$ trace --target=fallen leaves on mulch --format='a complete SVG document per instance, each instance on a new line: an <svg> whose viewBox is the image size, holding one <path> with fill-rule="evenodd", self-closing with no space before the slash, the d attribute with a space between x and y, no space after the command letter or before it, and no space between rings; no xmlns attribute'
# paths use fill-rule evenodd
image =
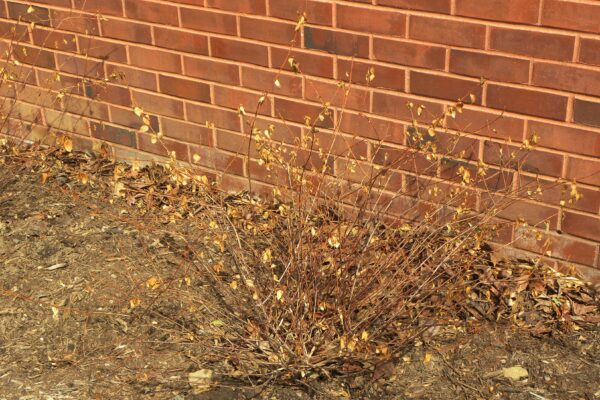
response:
<svg viewBox="0 0 600 400"><path fill-rule="evenodd" d="M75 152L59 148L31 151L22 151L6 145L0 147L0 154L6 155L0 162L13 162L26 163L39 174L42 182L55 181L61 185L81 189L90 188L106 192L111 201L123 201L143 214L150 212L156 213L165 224L199 214L207 205L207 198L214 202L219 195L226 210L233 215L247 216L249 205L255 204L256 199L245 193L234 195L223 194L206 176L193 174L186 168L174 170L171 163L161 165L152 163L142 167L135 163L129 164L109 159L107 148L101 147L99 152ZM575 276L568 276L534 259L520 259L502 260L488 247L487 263L480 265L464 278L465 296L454 301L464 319L494 321L509 321L536 334L547 334L557 329L575 330L600 323L600 297L594 288Z"/></svg>

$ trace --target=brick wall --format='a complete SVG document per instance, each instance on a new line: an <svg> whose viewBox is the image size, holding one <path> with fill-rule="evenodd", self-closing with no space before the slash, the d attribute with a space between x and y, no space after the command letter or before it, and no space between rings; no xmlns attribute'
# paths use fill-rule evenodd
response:
<svg viewBox="0 0 600 400"><path fill-rule="evenodd" d="M264 90L273 91L260 111L261 121L277 123L281 117L288 121L287 136L300 135L305 115L319 113L321 99L333 95L336 83L352 69L356 85L349 98L342 129L350 141L354 134L369 139L384 139L389 149L402 145L410 117L405 106L407 101L426 105L428 110L439 110L469 92L476 93L475 104L468 105L452 124L465 130L475 157L493 164L492 145L508 138L517 144L534 132L540 135L539 147L532 157L531 179L538 175L544 181L578 178L582 201L560 208L558 190L548 190L539 201L522 202L505 211L506 219L524 214L538 218L558 213L547 236L553 239L552 254L560 266L574 261L589 278L600 277L600 82L600 2L588 0L78 0L0 1L0 30L6 36L14 25L23 40L15 53L23 64L35 64L35 70L22 79L28 83L20 118L74 133L76 145L84 147L97 138L112 143L118 157L133 157L133 150L160 154L162 149L151 141L149 134L138 131L140 122L131 109L136 104L150 114L152 128L162 131L166 145L185 161L199 153L202 166L223 173L223 180L234 189L243 183L249 166L244 158L247 130L238 113L239 106L254 107ZM50 81L67 89L78 100L63 106L69 113L61 114L52 104L36 104L36 87ZM103 92L76 79L83 74L99 78L124 72L127 84L109 82ZM540 241L522 239L515 247L535 253L541 251ZM295 37L292 55L306 75L295 74L288 62L291 39ZM357 155L373 156L374 146L362 142ZM371 66L375 68L375 80L367 87L364 77ZM296 34L299 13L306 12L307 24ZM385 136L377 136L365 122L366 114ZM280 88L272 86L278 69L283 65L287 71L279 75ZM492 127L479 129L502 114Z"/></svg>

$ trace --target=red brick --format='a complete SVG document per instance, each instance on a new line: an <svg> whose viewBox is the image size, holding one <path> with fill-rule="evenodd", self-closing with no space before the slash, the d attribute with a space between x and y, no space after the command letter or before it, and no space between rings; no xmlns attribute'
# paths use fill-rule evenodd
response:
<svg viewBox="0 0 600 400"><path fill-rule="evenodd" d="M15 20L19 20L25 22L32 22L36 24L45 25L50 25L50 18L49 11L46 7L34 6L31 13L29 9L30 5L12 2L7 3L8 10L8 14L11 18Z"/></svg>
<svg viewBox="0 0 600 400"><path fill-rule="evenodd" d="M71 0L38 0L35 2L50 5L65 7L71 7ZM4 1L0 2L4 4Z"/></svg>
<svg viewBox="0 0 600 400"><path fill-rule="evenodd" d="M523 137L524 124L524 120L504 115L498 112L481 111L464 107L462 113L457 113L456 118L449 118L447 124L450 129L479 135L479 136L513 140L514 141L521 141Z"/></svg>
<svg viewBox="0 0 600 400"><path fill-rule="evenodd" d="M171 5L151 2L143 0L125 0L125 11L127 17L134 20L151 22L161 24L179 26L178 11L177 7Z"/></svg>
<svg viewBox="0 0 600 400"><path fill-rule="evenodd" d="M300 35L296 33L294 24L290 23L271 21L247 17L240 17L240 32L242 37L266 42L282 44L288 44L296 38L296 43L300 43Z"/></svg>
<svg viewBox="0 0 600 400"><path fill-rule="evenodd" d="M215 37L210 38L211 43L212 55L214 57L264 66L268 66L268 51L266 46L234 40Z"/></svg>
<svg viewBox="0 0 600 400"><path fill-rule="evenodd" d="M600 218L589 215L579 214L568 211L564 213L564 218L561 225L561 230L572 235L595 241L600 243Z"/></svg>
<svg viewBox="0 0 600 400"><path fill-rule="evenodd" d="M201 157L198 162L198 165L216 170L220 173L227 174L244 175L244 158L233 154L218 150L216 148L200 146L190 146L190 152L192 155L196 154Z"/></svg>
<svg viewBox="0 0 600 400"><path fill-rule="evenodd" d="M119 16L123 16L123 9L121 0L74 0L74 8L83 11L102 14Z"/></svg>
<svg viewBox="0 0 600 400"><path fill-rule="evenodd" d="M51 9L50 11L50 15L53 27L57 29L93 35L99 35L99 23L97 17L82 13L79 13L73 10L68 11Z"/></svg>
<svg viewBox="0 0 600 400"><path fill-rule="evenodd" d="M211 59L207 59L184 57L184 61L185 75L212 81L235 85L240 85L239 74L239 66L234 64L215 61Z"/></svg>
<svg viewBox="0 0 600 400"><path fill-rule="evenodd" d="M72 55L68 55L57 53L56 55L56 59L58 70L76 75L79 77L94 78L104 78L104 71L102 62L92 59L84 57L80 57Z"/></svg>
<svg viewBox="0 0 600 400"><path fill-rule="evenodd" d="M338 132L320 131L314 134L315 142L315 149L317 152L320 147L324 153L329 154L357 159L366 159L369 145L364 139L360 138L347 136L343 135Z"/></svg>
<svg viewBox="0 0 600 400"><path fill-rule="evenodd" d="M433 12L449 14L451 9L451 0L429 0L425 1L421 0L378 0L378 4L393 7L412 10L431 11ZM366 2L370 3L370 1L366 1Z"/></svg>
<svg viewBox="0 0 600 400"><path fill-rule="evenodd" d="M270 129L272 130L272 136L273 140L289 144L296 144L302 135L302 128L285 123L277 119L258 118L253 122L253 126L246 124L243 127L245 134L249 134L253 128L261 130Z"/></svg>
<svg viewBox="0 0 600 400"><path fill-rule="evenodd" d="M371 87L390 89L398 91L405 91L405 77L406 71L401 68L395 68L387 66L371 64L354 60L345 60L338 57L337 64L337 73L338 79L360 85L367 85ZM371 72L372 67L375 77L370 83L366 78Z"/></svg>
<svg viewBox="0 0 600 400"><path fill-rule="evenodd" d="M540 0L489 0L485 1L475 0L457 0L456 5L456 14L462 16L477 18L496 21L503 21L511 23L537 24L539 7Z"/></svg>
<svg viewBox="0 0 600 400"><path fill-rule="evenodd" d="M372 112L376 114L402 120L409 121L416 119L423 122L429 123L433 119L438 117L442 114L443 110L442 104L419 100L412 98L384 93L373 92L373 108ZM424 105L426 111L419 117L417 114L417 106ZM410 102L414 104L412 112L406 105Z"/></svg>
<svg viewBox="0 0 600 400"><path fill-rule="evenodd" d="M437 150L443 157L451 157L466 160L480 160L479 156L480 140L475 138L471 138L464 135L455 134L451 132L445 132L438 132L434 138L428 139L437 144L436 145ZM424 137L426 137L424 128L422 131Z"/></svg>
<svg viewBox="0 0 600 400"><path fill-rule="evenodd" d="M217 128L230 129L228 130L238 131L241 129L240 118L236 111L227 110L215 108L207 105L201 105L186 103L186 113L189 120L204 125L209 125L214 124Z"/></svg>
<svg viewBox="0 0 600 400"><path fill-rule="evenodd" d="M131 107L123 108L115 106L110 106L111 120L114 123L119 125L128 127L132 129L137 130L143 125L142 119L136 115ZM159 121L157 117L153 115L148 114L150 122L150 126L152 130L156 132L160 131Z"/></svg>
<svg viewBox="0 0 600 400"><path fill-rule="evenodd" d="M580 93L600 97L600 70L595 70L555 64L535 62L533 72L533 84L539 87L545 87L564 91Z"/></svg>
<svg viewBox="0 0 600 400"><path fill-rule="evenodd" d="M577 190L582 197L577 201L568 201L572 200L570 182L557 183L557 180L548 180L537 177L531 177L524 175L520 175L518 180L519 186L519 193L536 192L538 186L542 189L541 194L535 196L535 199L552 206L558 206L561 200L565 200L565 207L571 209L597 214L600 208L600 191L588 188L578 185Z"/></svg>
<svg viewBox="0 0 600 400"><path fill-rule="evenodd" d="M317 105L308 104L290 100L278 98L275 99L275 116L284 120L300 123L305 123L305 117L309 117L312 123L317 122L315 126L324 127L332 127L333 124L331 118L327 117L322 121L316 121L316 120L323 108Z"/></svg>
<svg viewBox="0 0 600 400"><path fill-rule="evenodd" d="M571 157L568 158L568 166L566 176L569 179L575 179L579 182L589 184L598 187L600 186L600 157L593 160L589 160Z"/></svg>
<svg viewBox="0 0 600 400"><path fill-rule="evenodd" d="M132 21L126 21L110 19L101 21L102 32L104 37L124 40L137 43L151 44L152 40L151 29L149 25L139 24Z"/></svg>
<svg viewBox="0 0 600 400"><path fill-rule="evenodd" d="M224 131L220 131L216 133L217 144L217 148L225 150L234 153L244 155L248 155L248 135ZM251 145L250 152L250 157L256 157L257 153L255 147Z"/></svg>
<svg viewBox="0 0 600 400"><path fill-rule="evenodd" d="M269 12L270 16L294 21L298 21L300 16L305 12L308 23L320 25L332 25L332 4L326 2L322 2L311 0L288 0L284 1L276 0L269 0Z"/></svg>
<svg viewBox="0 0 600 400"><path fill-rule="evenodd" d="M230 35L237 35L237 23L235 15L226 14L204 9L192 9L184 8L181 10L182 22L182 27L197 30L203 32L212 32Z"/></svg>
<svg viewBox="0 0 600 400"><path fill-rule="evenodd" d="M290 53L290 49L271 48L272 67L278 69L283 66L285 70L291 71L292 69L288 61L289 57L293 57L296 62L299 66L300 71L305 74L329 78L333 78L334 62L334 58L329 55L319 54L293 49Z"/></svg>
<svg viewBox="0 0 600 400"><path fill-rule="evenodd" d="M517 113L564 121L566 117L567 97L559 95L532 90L489 84L487 88L487 106L495 108L510 111Z"/></svg>
<svg viewBox="0 0 600 400"><path fill-rule="evenodd" d="M205 0L178 0L177 3L184 4L186 4L196 6L204 6L205 2Z"/></svg>
<svg viewBox="0 0 600 400"><path fill-rule="evenodd" d="M154 27L154 38L156 46L171 49L177 50L189 53L193 53L203 55L208 55L208 37L204 35L172 29L160 27Z"/></svg>
<svg viewBox="0 0 600 400"><path fill-rule="evenodd" d="M186 144L163 137L161 140L155 143L152 142L152 137L150 134L138 132L138 148L142 151L156 154L165 157L170 156L171 152L175 152L176 158L181 161L189 162L188 147Z"/></svg>
<svg viewBox="0 0 600 400"><path fill-rule="evenodd" d="M442 47L431 45L427 45L397 40L393 40L378 38L374 38L373 45L375 59L401 65L405 65L432 69L443 70L445 67L445 58L446 50Z"/></svg>
<svg viewBox="0 0 600 400"><path fill-rule="evenodd" d="M568 152L574 154L579 154L583 155L596 156L600 154L600 133L583 129L578 129L574 127L535 121L530 121L528 126L529 132L538 134L539 138L538 143L540 146Z"/></svg>
<svg viewBox="0 0 600 400"><path fill-rule="evenodd" d="M465 51L452 48L450 56L450 71L457 74L475 77L480 77L491 80L514 83L528 83L529 79L529 61L524 59L488 54L480 52Z"/></svg>
<svg viewBox="0 0 600 400"><path fill-rule="evenodd" d="M531 202L522 200L500 200L496 198L495 207L501 206L501 209L498 214L499 217L508 219L514 221L518 219L522 219L532 225L538 225L544 228L545 222L549 222L551 230L556 227L558 213L558 209ZM494 207L487 199L483 202L483 207L489 208Z"/></svg>
<svg viewBox="0 0 600 400"><path fill-rule="evenodd" d="M50 69L55 69L56 67L54 53L50 51L20 44L13 44L12 47L13 53L12 53L15 58L22 63Z"/></svg>
<svg viewBox="0 0 600 400"><path fill-rule="evenodd" d="M564 159L563 155L555 153L545 152L537 149L528 151L522 150L517 146L497 143L489 141L484 141L484 161L489 164L501 166L515 169L519 168L523 171L531 173L557 177L561 176Z"/></svg>
<svg viewBox="0 0 600 400"><path fill-rule="evenodd" d="M132 91L132 99L133 104L142 108L147 112L153 113L159 115L183 119L184 113L184 105L182 101L153 94L135 91Z"/></svg>
<svg viewBox="0 0 600 400"><path fill-rule="evenodd" d="M180 55L166 51L130 46L129 51L131 65L143 68L157 70L166 72L181 73L181 59Z"/></svg>
<svg viewBox="0 0 600 400"><path fill-rule="evenodd" d="M422 16L411 16L409 32L409 37L414 39L456 46L476 48L484 48L486 30L485 25L460 21L448 20L437 18L433 18Z"/></svg>
<svg viewBox="0 0 600 400"><path fill-rule="evenodd" d="M46 108L44 112L46 120L46 126L53 128L59 131L65 131L80 134L78 135L90 136L89 121L78 116L59 111Z"/></svg>
<svg viewBox="0 0 600 400"><path fill-rule="evenodd" d="M252 92L226 87L218 86L214 85L214 104L220 106L236 110L243 106L247 114L252 116L258 108L258 113L264 115L270 115L271 113L270 99L266 98L262 106L258 107L260 99L263 95Z"/></svg>
<svg viewBox="0 0 600 400"><path fill-rule="evenodd" d="M108 41L93 37L89 37L79 36L78 38L80 53L87 56L104 60L123 63L127 63L127 55L126 46L119 43Z"/></svg>
<svg viewBox="0 0 600 400"><path fill-rule="evenodd" d="M357 31L363 33L370 33L405 37L407 18L406 14L389 10L381 9L381 10L337 4L337 27L344 29Z"/></svg>
<svg viewBox="0 0 600 400"><path fill-rule="evenodd" d="M319 50L338 55L355 56L364 58L368 58L369 54L369 40L368 36L347 33L338 31L306 26L304 30L304 44L305 48Z"/></svg>
<svg viewBox="0 0 600 400"><path fill-rule="evenodd" d="M197 125L177 120L166 118L160 118L161 131L165 136L189 143L205 145L212 145L212 129L205 126Z"/></svg>
<svg viewBox="0 0 600 400"><path fill-rule="evenodd" d="M573 36L543 32L492 27L490 38L490 49L538 58L548 59L560 61L571 61L573 56L575 41Z"/></svg>
<svg viewBox="0 0 600 400"><path fill-rule="evenodd" d="M238 0L234 1L228 0L207 0L207 6L210 7L215 8L247 14L253 14L266 15L266 0Z"/></svg>
<svg viewBox="0 0 600 400"><path fill-rule="evenodd" d="M600 5L596 4L583 3L571 1L557 0L545 0L542 13L542 25L580 31L589 32L597 34L600 30Z"/></svg>
<svg viewBox="0 0 600 400"><path fill-rule="evenodd" d="M573 119L575 123L596 127L600 127L600 102L595 102L576 98L574 101L574 110Z"/></svg>
<svg viewBox="0 0 600 400"><path fill-rule="evenodd" d="M516 232L517 237L515 241L515 247L540 254L544 254L549 250L552 256L561 259L584 264L591 265L595 261L596 245L591 244L562 235L541 233L539 241L537 235L530 231Z"/></svg>
<svg viewBox="0 0 600 400"><path fill-rule="evenodd" d="M119 65L107 64L107 74L114 79L118 79L123 84L139 88L155 91L157 88L156 74L150 72Z"/></svg>
<svg viewBox="0 0 600 400"><path fill-rule="evenodd" d="M264 70L248 67L242 67L242 76L243 86L251 89L260 90L265 92L281 94L298 98L302 96L302 77L295 75L283 73L277 73L276 71L268 70ZM278 88L274 83L277 78L281 86Z"/></svg>
<svg viewBox="0 0 600 400"><path fill-rule="evenodd" d="M12 21L8 22L4 21L0 21L0 35L6 42L11 40L17 42L27 43L31 43L29 32L27 25L22 23L20 24L16 21Z"/></svg>
<svg viewBox="0 0 600 400"><path fill-rule="evenodd" d="M120 105L126 107L131 107L131 96L128 88L112 84L108 84L104 86L100 86L89 83L84 83L86 97L92 98L92 99L112 104Z"/></svg>
<svg viewBox="0 0 600 400"><path fill-rule="evenodd" d="M581 44L580 49L579 62L586 64L600 66L600 40L591 39L587 38L582 38L580 44Z"/></svg>
<svg viewBox="0 0 600 400"><path fill-rule="evenodd" d="M33 43L45 49L55 49L70 52L75 52L77 49L77 45L75 35L51 30L43 29L38 27L32 30Z"/></svg>
<svg viewBox="0 0 600 400"><path fill-rule="evenodd" d="M476 95L476 103L480 103L482 95L482 88L479 81L462 79L458 78L430 74L420 72L410 71L410 92L419 95L456 101L462 98L467 98L471 93Z"/></svg>
<svg viewBox="0 0 600 400"><path fill-rule="evenodd" d="M208 84L181 78L163 75L159 75L159 79L160 91L165 94L201 102L210 102L210 87Z"/></svg>
<svg viewBox="0 0 600 400"><path fill-rule="evenodd" d="M361 138L366 138L391 143L400 144L404 144L404 132L405 126L401 123L389 121L380 118L372 117L368 117L363 114L356 114L345 112L341 121L340 129L344 132L357 136Z"/></svg>
<svg viewBox="0 0 600 400"><path fill-rule="evenodd" d="M94 138L134 148L136 147L136 137L133 131L101 123L91 122L91 133Z"/></svg>
<svg viewBox="0 0 600 400"><path fill-rule="evenodd" d="M373 163L384 166L394 170L407 171L423 175L434 176L437 172L437 162L428 161L423 155L408 148L404 147L395 147L384 145L380 146L378 145L373 148ZM406 176L407 183L413 179ZM428 179L421 176L419 177L422 179Z"/></svg>
<svg viewBox="0 0 600 400"><path fill-rule="evenodd" d="M358 87L347 90L333 83L307 79L305 85L305 99L313 101L322 104L329 103L334 106L368 112L370 108L370 96L369 92Z"/></svg>

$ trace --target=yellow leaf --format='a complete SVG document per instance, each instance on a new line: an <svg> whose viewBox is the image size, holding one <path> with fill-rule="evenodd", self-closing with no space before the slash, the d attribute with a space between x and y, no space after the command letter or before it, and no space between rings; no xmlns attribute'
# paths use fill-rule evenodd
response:
<svg viewBox="0 0 600 400"><path fill-rule="evenodd" d="M282 301L283 297L283 290L279 289L281 290L277 290L276 295L276 297L278 301Z"/></svg>
<svg viewBox="0 0 600 400"><path fill-rule="evenodd" d="M263 251L262 256L262 261L265 263L270 263L272 259L272 253L271 249L267 249Z"/></svg>
<svg viewBox="0 0 600 400"><path fill-rule="evenodd" d="M88 182L89 179L88 174L82 171L78 173L78 180L84 185L86 185Z"/></svg>
<svg viewBox="0 0 600 400"><path fill-rule="evenodd" d="M146 286L151 289L153 290L157 289L160 285L159 279L153 276L146 281Z"/></svg>
<svg viewBox="0 0 600 400"><path fill-rule="evenodd" d="M193 157L193 161L194 163L198 163L201 159L201 156L197 154L194 154Z"/></svg>
<svg viewBox="0 0 600 400"><path fill-rule="evenodd" d="M277 88L281 88L281 84L279 80L277 78L274 82L274 83Z"/></svg>
<svg viewBox="0 0 600 400"><path fill-rule="evenodd" d="M64 150L70 153L73 149L73 145L72 140L70 137L64 137L63 142L63 146Z"/></svg>
<svg viewBox="0 0 600 400"><path fill-rule="evenodd" d="M134 299L130 299L129 304L130 304L130 308L132 308L132 309L137 307L141 304L141 300L137 298L132 298Z"/></svg>
<svg viewBox="0 0 600 400"><path fill-rule="evenodd" d="M302 14L299 19L295 27L295 31L298 31L306 22L306 18L305 14Z"/></svg>
<svg viewBox="0 0 600 400"><path fill-rule="evenodd" d="M35 8L34 7L30 5L27 9L27 14L32 14L35 10Z"/></svg>
<svg viewBox="0 0 600 400"><path fill-rule="evenodd" d="M149 126L145 125L142 125L139 130L140 132L145 133L149 131Z"/></svg>
<svg viewBox="0 0 600 400"><path fill-rule="evenodd" d="M374 67L370 67L367 72L366 79L367 82L372 82L375 78L375 71Z"/></svg>
<svg viewBox="0 0 600 400"><path fill-rule="evenodd" d="M427 352L426 352L424 356L423 362L424 364L428 364L431 360L432 356L431 353Z"/></svg>
<svg viewBox="0 0 600 400"><path fill-rule="evenodd" d="M135 107L134 110L135 115L139 117L141 117L143 113L143 109L139 107Z"/></svg>

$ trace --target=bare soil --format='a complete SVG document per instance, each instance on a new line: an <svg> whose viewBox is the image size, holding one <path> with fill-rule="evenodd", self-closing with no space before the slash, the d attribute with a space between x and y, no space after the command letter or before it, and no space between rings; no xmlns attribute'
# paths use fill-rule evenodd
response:
<svg viewBox="0 0 600 400"><path fill-rule="evenodd" d="M188 248L197 232L185 222L174 224L157 217L157 213L137 209L123 201L112 201L105 191L94 189L56 173L43 184L38 170L25 163L8 163L0 167L0 399L142 399L238 399L254 398L277 399L488 399L587 400L600 399L600 329L596 326L569 332L555 332L538 336L512 326L486 323L458 326L437 336L421 338L396 361L380 365L371 374L340 381L316 381L308 387L296 388L271 386L252 389L227 384L206 393L195 393L187 375L204 366L203 354L194 346L195 310L181 310L178 302L164 293L178 291L184 295L203 288L203 282L196 279ZM521 365L529 375L519 380L504 378L503 369ZM190 237L184 243L176 239L186 234ZM161 277L160 284L153 277Z"/></svg>

